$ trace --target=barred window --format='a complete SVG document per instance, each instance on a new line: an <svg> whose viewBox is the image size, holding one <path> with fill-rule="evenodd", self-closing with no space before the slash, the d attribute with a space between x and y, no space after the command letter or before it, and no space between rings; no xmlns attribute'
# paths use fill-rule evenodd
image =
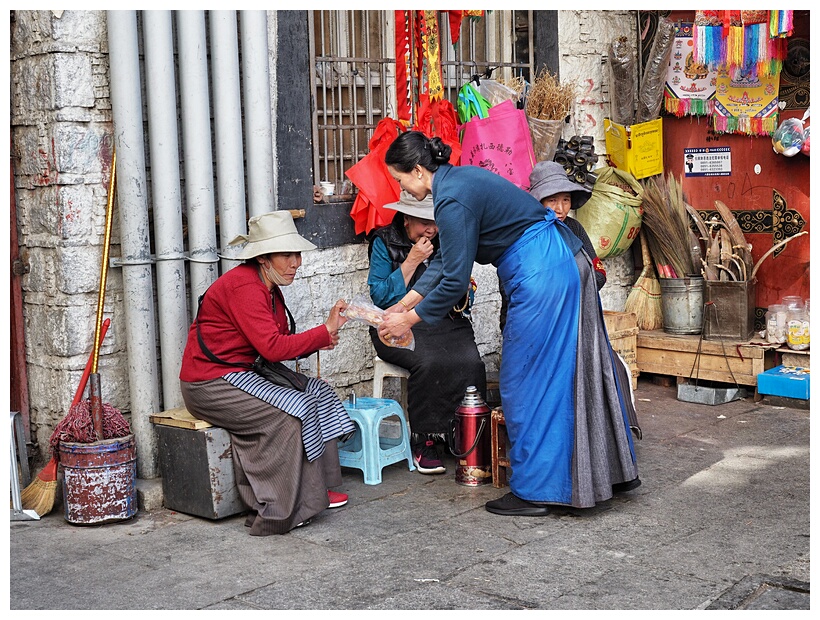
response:
<svg viewBox="0 0 820 620"><path fill-rule="evenodd" d="M369 141L377 124L384 118L397 118L396 77L395 11L342 10L338 11L313 11L309 23L311 46L314 164L315 183L344 181L344 172L367 154ZM486 11L480 18L464 17L456 44L452 43L448 11L437 11L440 40L441 76L444 95L455 107L459 89L475 75L491 77L502 82L521 76L528 81L535 75L533 40L533 11ZM416 119L412 110L411 122Z"/></svg>

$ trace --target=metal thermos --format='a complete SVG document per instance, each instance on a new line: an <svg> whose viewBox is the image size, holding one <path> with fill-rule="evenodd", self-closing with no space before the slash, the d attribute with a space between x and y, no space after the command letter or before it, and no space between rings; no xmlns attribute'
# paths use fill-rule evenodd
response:
<svg viewBox="0 0 820 620"><path fill-rule="evenodd" d="M462 401L455 413L455 417L452 421L450 452L457 458L455 474L456 483L467 486L478 486L492 483L491 439L490 434L490 419L491 409L484 401L475 386L468 386Z"/></svg>

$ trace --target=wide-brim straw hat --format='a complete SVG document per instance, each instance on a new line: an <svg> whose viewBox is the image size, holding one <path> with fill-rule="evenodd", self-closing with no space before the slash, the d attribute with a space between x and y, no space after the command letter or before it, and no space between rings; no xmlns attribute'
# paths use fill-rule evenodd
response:
<svg viewBox="0 0 820 620"><path fill-rule="evenodd" d="M434 210L432 197L429 193L425 198L420 201L404 190L402 189L399 202L385 204L383 208L395 210L407 215L421 219L434 221Z"/></svg>
<svg viewBox="0 0 820 620"><path fill-rule="evenodd" d="M576 209L584 205L591 195L591 191L576 183L568 177L562 165L553 161L543 161L536 164L529 177L530 183L529 193L535 197L539 202L544 198L563 192L571 193L571 208Z"/></svg>
<svg viewBox="0 0 820 620"><path fill-rule="evenodd" d="M286 210L280 210L251 217L248 222L248 235L239 235L229 242L230 246L245 244L241 251L236 255L237 259L243 260L274 252L299 252L317 249L314 244L298 234L291 213Z"/></svg>

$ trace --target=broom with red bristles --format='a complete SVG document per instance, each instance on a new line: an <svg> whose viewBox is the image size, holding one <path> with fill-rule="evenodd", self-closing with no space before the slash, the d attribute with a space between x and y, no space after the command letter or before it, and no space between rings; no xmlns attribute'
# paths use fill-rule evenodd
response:
<svg viewBox="0 0 820 620"><path fill-rule="evenodd" d="M53 509L56 496L57 482L57 470L58 464L56 452L52 451L51 459L37 476L21 493L21 498L23 509L32 510L40 516L47 514ZM79 405L91 372L94 359L93 350L83 372L78 388L71 405L69 413ZM105 319L100 330L100 343L104 337L110 324L110 319Z"/></svg>

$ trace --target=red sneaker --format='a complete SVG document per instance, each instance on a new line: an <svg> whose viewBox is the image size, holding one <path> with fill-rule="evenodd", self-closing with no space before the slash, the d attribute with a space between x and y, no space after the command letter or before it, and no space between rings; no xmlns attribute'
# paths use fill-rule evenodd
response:
<svg viewBox="0 0 820 620"><path fill-rule="evenodd" d="M329 508L337 508L343 506L348 503L348 495L343 493L333 492L335 491L328 490Z"/></svg>

